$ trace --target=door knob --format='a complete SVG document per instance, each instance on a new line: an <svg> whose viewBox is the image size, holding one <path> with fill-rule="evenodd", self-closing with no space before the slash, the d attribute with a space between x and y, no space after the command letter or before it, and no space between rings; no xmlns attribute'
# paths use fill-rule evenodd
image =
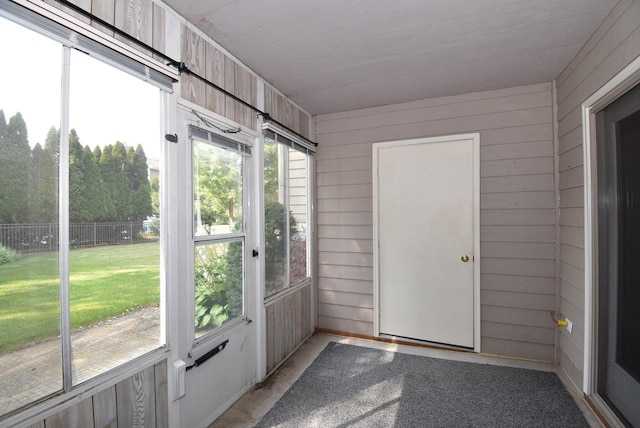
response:
<svg viewBox="0 0 640 428"><path fill-rule="evenodd" d="M466 263L467 262L469 261L469 256L465 254L461 256L461 261Z"/></svg>

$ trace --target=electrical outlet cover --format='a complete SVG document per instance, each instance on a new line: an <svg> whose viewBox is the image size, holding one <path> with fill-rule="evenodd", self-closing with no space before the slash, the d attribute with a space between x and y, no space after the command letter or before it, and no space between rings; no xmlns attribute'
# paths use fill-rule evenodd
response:
<svg viewBox="0 0 640 428"><path fill-rule="evenodd" d="M566 323L567 321L567 326L565 328L570 332L568 333L572 333L573 323L567 318L565 318Z"/></svg>

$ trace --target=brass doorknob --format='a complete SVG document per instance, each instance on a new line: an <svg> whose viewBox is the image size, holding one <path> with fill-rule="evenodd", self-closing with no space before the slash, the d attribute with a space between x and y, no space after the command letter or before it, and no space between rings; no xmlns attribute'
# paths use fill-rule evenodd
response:
<svg viewBox="0 0 640 428"><path fill-rule="evenodd" d="M469 256L465 254L466 255L462 255L461 258L462 262L466 262L465 263L469 261Z"/></svg>

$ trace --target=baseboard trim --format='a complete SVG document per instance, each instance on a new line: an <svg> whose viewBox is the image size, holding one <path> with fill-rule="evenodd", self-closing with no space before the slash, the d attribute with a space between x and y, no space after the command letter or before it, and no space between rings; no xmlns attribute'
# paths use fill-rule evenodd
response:
<svg viewBox="0 0 640 428"><path fill-rule="evenodd" d="M328 334L346 337L349 337L388 343L411 346L433 349L457 352L466 353L476 353L471 349L469 350L443 346L415 341L397 339L388 337L377 337L355 333L346 332L316 327L315 332L319 334Z"/></svg>

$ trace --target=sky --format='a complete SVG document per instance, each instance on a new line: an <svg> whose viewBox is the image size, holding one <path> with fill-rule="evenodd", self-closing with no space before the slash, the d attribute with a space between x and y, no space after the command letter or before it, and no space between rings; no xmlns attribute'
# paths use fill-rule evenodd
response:
<svg viewBox="0 0 640 428"><path fill-rule="evenodd" d="M159 159L161 142L160 90L154 86L78 51L72 50L71 62L70 113L70 128L75 128L83 146L88 144L93 149L97 144L101 147L120 141L132 147L142 144L148 159ZM27 125L29 142L32 147L37 143L43 144L51 126L60 127L61 84L63 49L61 44L0 17L0 38L2 46L3 65L0 69L0 110L3 110L7 121L17 112L21 113Z"/></svg>

